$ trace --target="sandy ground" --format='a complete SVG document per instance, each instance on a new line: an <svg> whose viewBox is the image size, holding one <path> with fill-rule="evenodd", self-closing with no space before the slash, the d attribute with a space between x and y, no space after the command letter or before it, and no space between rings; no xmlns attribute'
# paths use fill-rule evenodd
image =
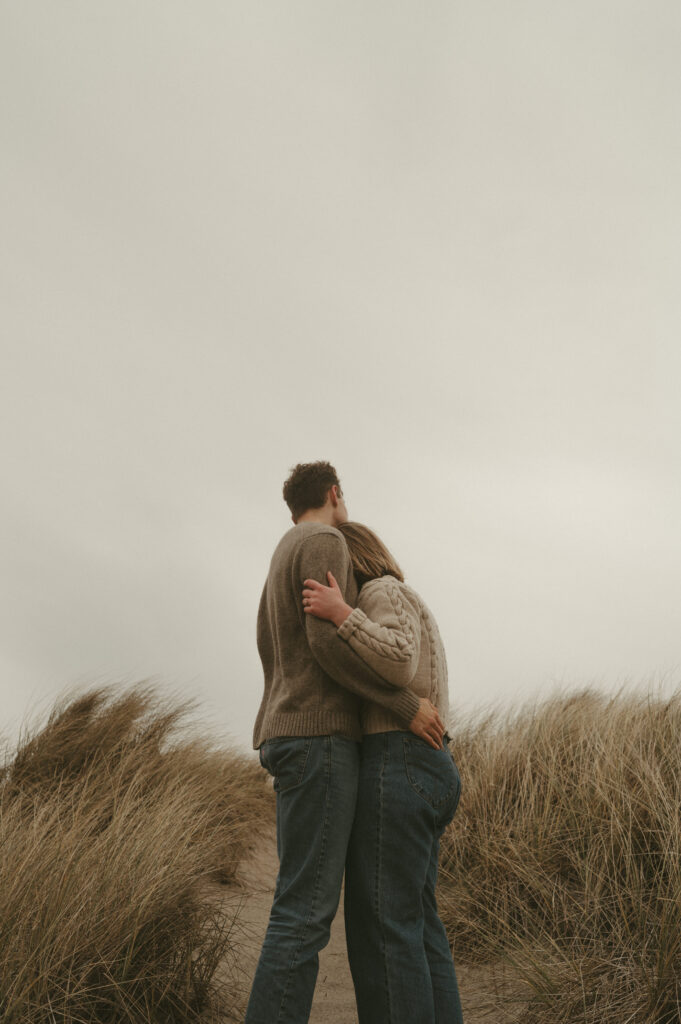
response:
<svg viewBox="0 0 681 1024"><path fill-rule="evenodd" d="M254 852L244 860L236 882L228 886L216 887L216 896L223 902L227 901L237 913L235 941L239 951L238 962L224 966L226 970L236 974L245 1004L256 967L269 916L278 867L274 830L266 834ZM354 994L346 953L341 897L338 913L332 926L330 942L320 954L320 966L310 1024L357 1024ZM466 1024L509 1024L517 1019L523 1004L523 988L500 969L493 970L488 966L477 968L456 965ZM241 1021L242 1014L235 1019Z"/></svg>

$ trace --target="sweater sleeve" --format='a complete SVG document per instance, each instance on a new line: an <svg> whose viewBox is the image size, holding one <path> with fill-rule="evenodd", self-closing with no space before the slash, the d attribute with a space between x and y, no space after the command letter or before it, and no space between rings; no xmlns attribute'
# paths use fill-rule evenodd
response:
<svg viewBox="0 0 681 1024"><path fill-rule="evenodd" d="M350 570L349 555L344 541L329 531L312 535L303 541L294 564L294 586L298 588L299 611L304 621L308 643L312 653L321 666L336 682L355 693L364 700L373 701L390 710L406 723L410 723L419 709L419 698L401 684L392 684L378 674L339 636L333 623L304 612L302 602L303 581L309 578L327 584L327 569L332 572L344 594Z"/></svg>
<svg viewBox="0 0 681 1024"><path fill-rule="evenodd" d="M361 658L384 678L398 686L408 686L416 674L420 653L421 624L419 611L402 593L397 583L391 578L385 577L370 585L365 585L360 592L358 606L338 629L338 635L349 643Z"/></svg>

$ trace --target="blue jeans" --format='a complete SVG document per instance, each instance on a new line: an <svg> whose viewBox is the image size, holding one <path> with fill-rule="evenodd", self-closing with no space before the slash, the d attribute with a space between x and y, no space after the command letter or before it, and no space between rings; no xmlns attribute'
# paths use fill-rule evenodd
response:
<svg viewBox="0 0 681 1024"><path fill-rule="evenodd" d="M357 808L346 864L344 909L349 960L356 994L359 1024L463 1024L457 981L448 940L437 910L435 894L440 836L455 814L462 786L458 770L448 749L436 750L409 732L397 731L366 735L363 740Z"/></svg>
<svg viewBox="0 0 681 1024"><path fill-rule="evenodd" d="M306 1024L309 1018L318 970L318 953L329 942L330 928L339 903L347 849L355 812L361 745L336 734L312 737L283 737L265 741L260 750L261 763L275 779L277 843L280 864L269 922L251 992L244 1024Z"/></svg>

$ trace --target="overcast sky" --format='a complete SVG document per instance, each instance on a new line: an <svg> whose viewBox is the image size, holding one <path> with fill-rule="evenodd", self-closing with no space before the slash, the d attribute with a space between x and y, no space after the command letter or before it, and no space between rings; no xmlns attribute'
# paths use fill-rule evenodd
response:
<svg viewBox="0 0 681 1024"><path fill-rule="evenodd" d="M576 687L680 682L681 474L681 8L675 0L459 0L420 2L165 0L24 0L0 5L0 147L1 503L0 730L12 736L29 708L46 708L67 685L156 677L161 689L198 697L209 720L247 749L263 686L254 633L257 604L273 547L291 523L280 489L293 464L327 458L338 470L351 516L379 532L438 619L448 656L452 712Z"/></svg>

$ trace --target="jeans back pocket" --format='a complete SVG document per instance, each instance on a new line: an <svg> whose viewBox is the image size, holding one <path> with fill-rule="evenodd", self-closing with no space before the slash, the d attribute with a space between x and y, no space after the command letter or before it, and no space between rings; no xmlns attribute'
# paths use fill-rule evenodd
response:
<svg viewBox="0 0 681 1024"><path fill-rule="evenodd" d="M437 750L431 747L422 739L403 736L405 768L407 778L412 788L440 815L451 819L457 806L460 790L460 780L458 771L451 755L447 749Z"/></svg>
<svg viewBox="0 0 681 1024"><path fill-rule="evenodd" d="M282 793L300 784L303 780L313 737L278 737L264 741L260 749L260 762L274 779L274 788L276 792Z"/></svg>

